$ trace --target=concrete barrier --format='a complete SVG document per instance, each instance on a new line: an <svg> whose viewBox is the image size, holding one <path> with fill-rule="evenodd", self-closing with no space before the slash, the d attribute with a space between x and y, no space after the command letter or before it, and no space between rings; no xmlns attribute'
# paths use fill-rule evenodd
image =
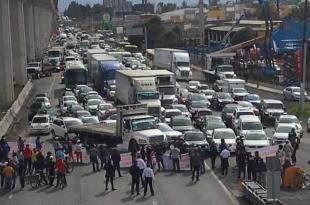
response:
<svg viewBox="0 0 310 205"><path fill-rule="evenodd" d="M18 97L9 109L5 115L2 119L0 123L0 135L4 135L8 132L10 128L17 120L17 115L18 115L21 108L27 100L31 91L33 87L33 83L29 80L24 87L20 93Z"/></svg>

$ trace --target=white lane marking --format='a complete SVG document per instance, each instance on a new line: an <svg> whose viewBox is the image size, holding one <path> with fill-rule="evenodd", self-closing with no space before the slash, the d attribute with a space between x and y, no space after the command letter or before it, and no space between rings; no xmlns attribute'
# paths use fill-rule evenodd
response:
<svg viewBox="0 0 310 205"><path fill-rule="evenodd" d="M152 203L152 205L158 205L157 201L153 200Z"/></svg>
<svg viewBox="0 0 310 205"><path fill-rule="evenodd" d="M13 198L13 194L10 194L8 197L8 199L12 199Z"/></svg>
<svg viewBox="0 0 310 205"><path fill-rule="evenodd" d="M206 162L204 162L205 165L208 170L210 170L211 175L213 176L222 188L227 195L231 201L233 205L238 205L240 204L236 199L235 197L228 189L223 183L216 175L212 169L210 168Z"/></svg>

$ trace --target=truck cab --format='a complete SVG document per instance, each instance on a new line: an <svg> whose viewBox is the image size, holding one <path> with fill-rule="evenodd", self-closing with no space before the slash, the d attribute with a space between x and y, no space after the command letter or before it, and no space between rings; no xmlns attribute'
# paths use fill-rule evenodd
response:
<svg viewBox="0 0 310 205"><path fill-rule="evenodd" d="M189 54L184 52L185 53L179 52L175 52L174 54L173 52L172 72L173 70L176 76L176 79L181 80L185 80L190 81L192 77L192 73L190 67L190 63Z"/></svg>

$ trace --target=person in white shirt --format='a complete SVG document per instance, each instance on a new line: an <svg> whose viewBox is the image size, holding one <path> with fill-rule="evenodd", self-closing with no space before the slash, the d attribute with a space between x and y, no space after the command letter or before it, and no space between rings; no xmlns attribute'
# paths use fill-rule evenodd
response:
<svg viewBox="0 0 310 205"><path fill-rule="evenodd" d="M144 179L145 183L144 184L144 197L146 196L147 190L148 185L149 185L152 197L154 194L153 185L154 173L152 169L150 168L150 164L147 164L147 166L144 170L142 175Z"/></svg>
<svg viewBox="0 0 310 205"><path fill-rule="evenodd" d="M137 166L139 167L140 171L140 176L142 185L144 185L144 180L142 176L143 172L146 167L146 164L143 159L142 159L140 154L139 153L136 160L137 162Z"/></svg>
<svg viewBox="0 0 310 205"><path fill-rule="evenodd" d="M228 160L230 156L230 153L228 149L226 148L225 148L221 151L220 155L221 159L221 165L222 175L227 175L228 173L228 168L229 164Z"/></svg>
<svg viewBox="0 0 310 205"><path fill-rule="evenodd" d="M75 146L75 151L77 163L79 163L80 160L80 163L83 163L82 158L82 143L81 145L80 140L78 140L76 145Z"/></svg>
<svg viewBox="0 0 310 205"><path fill-rule="evenodd" d="M180 153L180 149L176 147L172 146L171 147L170 156L172 160L173 166L173 171L180 171L180 162L179 162L181 154Z"/></svg>

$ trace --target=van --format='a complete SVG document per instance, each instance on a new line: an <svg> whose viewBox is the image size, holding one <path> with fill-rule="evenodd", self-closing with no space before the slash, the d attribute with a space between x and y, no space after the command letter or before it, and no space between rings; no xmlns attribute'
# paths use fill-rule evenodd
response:
<svg viewBox="0 0 310 205"><path fill-rule="evenodd" d="M245 136L248 131L261 131L264 129L260 120L257 116L251 115L243 115L239 117L237 124L236 132L237 136Z"/></svg>

